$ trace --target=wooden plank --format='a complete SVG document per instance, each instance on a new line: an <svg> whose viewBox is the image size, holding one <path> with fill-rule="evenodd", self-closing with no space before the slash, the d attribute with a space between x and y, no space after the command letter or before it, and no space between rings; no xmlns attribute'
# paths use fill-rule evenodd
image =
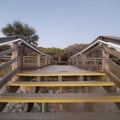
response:
<svg viewBox="0 0 120 120"><path fill-rule="evenodd" d="M0 52L0 56L1 58L5 55L12 53L14 51L18 49L16 48L10 48L10 49Z"/></svg>
<svg viewBox="0 0 120 120"><path fill-rule="evenodd" d="M47 76L105 76L107 74L103 73L96 73L86 74L88 73L80 74L36 74L32 73L34 74L30 73L18 73L17 76L35 76L33 77L38 76L44 77Z"/></svg>
<svg viewBox="0 0 120 120"><path fill-rule="evenodd" d="M10 81L13 76L19 72L19 68L17 68L15 69L9 73L0 80L0 88L2 88L6 83Z"/></svg>
<svg viewBox="0 0 120 120"><path fill-rule="evenodd" d="M35 86L40 87L67 87L68 86L69 87L74 86L72 87L77 86L92 86L90 87L96 86L94 87L98 86L96 87L101 86L114 86L116 85L112 82L106 81L68 81L54 82L33 82L19 81L14 82L16 81L14 81L9 83L5 86L22 86L37 87Z"/></svg>
<svg viewBox="0 0 120 120"><path fill-rule="evenodd" d="M108 76L111 80L112 81L116 84L116 86L120 88L120 81L119 77L118 77L113 73L110 71L108 75Z"/></svg>
<svg viewBox="0 0 120 120"><path fill-rule="evenodd" d="M58 94L58 93L51 94L47 93L31 94L27 94L21 93L23 94L17 93L4 93L0 95L0 102L4 102L17 103L35 103L33 102L38 103L92 103L96 102L96 103L113 102L120 102L120 94L100 94L84 93L62 93Z"/></svg>
<svg viewBox="0 0 120 120"><path fill-rule="evenodd" d="M107 53L109 53L109 54L114 56L120 59L120 53L116 51L109 48L104 48Z"/></svg>
<svg viewBox="0 0 120 120"><path fill-rule="evenodd" d="M76 112L61 112L57 113L59 112L45 113L20 113L6 112L8 113L2 112L4 113L0 113L0 119L3 120L68 120L66 119L73 120L120 120L120 112L115 112L117 113L113 112L80 112L82 113Z"/></svg>
<svg viewBox="0 0 120 120"><path fill-rule="evenodd" d="M11 60L10 60L4 64L0 66L0 71L4 69L10 65L11 64L15 62L20 58L18 57L15 58Z"/></svg>

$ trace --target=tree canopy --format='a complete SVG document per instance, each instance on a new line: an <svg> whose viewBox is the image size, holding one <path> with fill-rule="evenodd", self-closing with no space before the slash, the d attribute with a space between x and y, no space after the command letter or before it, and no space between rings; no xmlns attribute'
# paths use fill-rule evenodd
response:
<svg viewBox="0 0 120 120"><path fill-rule="evenodd" d="M37 44L37 42L39 38L39 37L36 33L35 29L31 27L27 24L22 23L19 21L14 21L12 24L8 23L4 28L2 28L1 32L2 30L3 34L5 34L7 36L18 36L23 39L27 41L32 44Z"/></svg>

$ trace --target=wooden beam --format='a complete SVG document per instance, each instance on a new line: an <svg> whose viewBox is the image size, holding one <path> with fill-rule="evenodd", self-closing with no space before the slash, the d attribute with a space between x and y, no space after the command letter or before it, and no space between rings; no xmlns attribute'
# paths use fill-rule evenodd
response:
<svg viewBox="0 0 120 120"><path fill-rule="evenodd" d="M10 65L15 62L20 58L18 57L15 58L11 60L10 60L4 64L0 66L0 71L4 69Z"/></svg>
<svg viewBox="0 0 120 120"><path fill-rule="evenodd" d="M119 60L120 58L120 53L116 51L109 48L104 48L107 53L109 53L109 54L114 56L118 58Z"/></svg>
<svg viewBox="0 0 120 120"><path fill-rule="evenodd" d="M5 76L0 80L0 88L2 88L5 84L11 80L11 78L19 72L19 68L16 68L16 69L12 71Z"/></svg>
<svg viewBox="0 0 120 120"><path fill-rule="evenodd" d="M0 58L1 58L5 55L9 54L18 49L16 48L10 48L10 49L0 52Z"/></svg>

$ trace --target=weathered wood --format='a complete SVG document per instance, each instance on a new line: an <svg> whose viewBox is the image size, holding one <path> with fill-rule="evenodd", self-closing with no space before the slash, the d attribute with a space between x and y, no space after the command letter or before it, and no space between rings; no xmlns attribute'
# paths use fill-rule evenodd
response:
<svg viewBox="0 0 120 120"><path fill-rule="evenodd" d="M20 58L18 57L15 58L11 60L10 60L4 64L0 66L0 71L4 69L10 65L15 62Z"/></svg>
<svg viewBox="0 0 120 120"><path fill-rule="evenodd" d="M18 55L20 59L18 61L18 66L20 69L21 71L23 67L23 55L24 53L22 43L20 47L18 50Z"/></svg>
<svg viewBox="0 0 120 120"><path fill-rule="evenodd" d="M9 73L0 80L0 88L2 88L5 84L11 80L11 78L19 72L19 68L16 68L16 69Z"/></svg>
<svg viewBox="0 0 120 120"><path fill-rule="evenodd" d="M41 58L40 54L37 54L37 67L40 67L41 65L41 61L40 56Z"/></svg>
<svg viewBox="0 0 120 120"><path fill-rule="evenodd" d="M102 47L102 71L106 73L109 73L109 62L108 64L109 54L105 51L105 47L109 47L107 45L103 44Z"/></svg>
<svg viewBox="0 0 120 120"><path fill-rule="evenodd" d="M82 113L78 112L59 112L43 113L22 113L24 112L19 113L7 112L8 113L2 112L4 113L0 113L0 119L3 120L68 120L66 119L71 120L120 120L120 112L115 112L117 113L113 112L80 112Z"/></svg>
<svg viewBox="0 0 120 120"><path fill-rule="evenodd" d="M93 103L91 103L87 102L89 103L84 103L84 108L85 112L93 112ZM84 87L83 86L82 92L85 93L91 93L91 87L86 87L88 86ZM84 76L84 81L91 81L91 77L89 76L85 77Z"/></svg>
<svg viewBox="0 0 120 120"><path fill-rule="evenodd" d="M104 50L105 48L105 51L111 55L115 56L116 57L119 59L120 59L120 53L107 47L107 49L105 46Z"/></svg>
<svg viewBox="0 0 120 120"><path fill-rule="evenodd" d="M82 86L86 87L84 86L88 86L91 87L89 86L93 87L96 86L94 87L109 86L116 86L113 82L105 81L81 81L81 79L83 78L79 77L79 79L80 81L68 81L54 82L51 81L47 82L41 82L43 81L39 82L33 82L29 81L31 82L21 81L11 82L6 85L7 86L24 86L28 87L26 86L31 87L37 87L35 86L40 87L73 87L71 86L75 87L74 86L78 87ZM36 78L39 79L39 77Z"/></svg>
<svg viewBox="0 0 120 120"><path fill-rule="evenodd" d="M115 74L110 71L108 75L108 76L111 80L112 81L116 84L116 86L120 88L120 80Z"/></svg>
<svg viewBox="0 0 120 120"><path fill-rule="evenodd" d="M1 58L5 55L9 54L18 49L19 48L10 48L10 49L0 52L0 58Z"/></svg>
<svg viewBox="0 0 120 120"><path fill-rule="evenodd" d="M4 94L0 94L0 100L1 104L2 102L19 103L95 103L93 102L100 103L108 102L109 103L120 102L120 94L105 94L107 93L102 94L86 93L64 93L58 94L59 93L54 94L44 93L37 94L39 93L34 94L36 93L31 94L17 93L2 93Z"/></svg>
<svg viewBox="0 0 120 120"><path fill-rule="evenodd" d="M86 66L87 56L84 54L82 54L82 67L86 68Z"/></svg>
<svg viewBox="0 0 120 120"><path fill-rule="evenodd" d="M17 91L19 87L17 86L12 87L10 86L6 86L5 90L6 88L5 92L13 93ZM0 112L4 109L7 104L8 103L0 103Z"/></svg>

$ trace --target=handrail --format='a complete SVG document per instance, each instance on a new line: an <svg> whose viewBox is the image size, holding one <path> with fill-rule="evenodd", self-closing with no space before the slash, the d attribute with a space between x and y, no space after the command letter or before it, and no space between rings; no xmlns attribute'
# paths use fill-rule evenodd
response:
<svg viewBox="0 0 120 120"><path fill-rule="evenodd" d="M12 53L14 51L18 49L16 48L10 48L10 49L0 52L0 56L1 58L5 55Z"/></svg>
<svg viewBox="0 0 120 120"><path fill-rule="evenodd" d="M10 82L10 79L20 71L19 68L17 68L15 69L9 73L0 80L0 90L9 80Z"/></svg>
<svg viewBox="0 0 120 120"><path fill-rule="evenodd" d="M0 66L0 71L4 69L10 65L11 64L15 62L20 58L18 57L15 58L11 60L10 60L4 64Z"/></svg>
<svg viewBox="0 0 120 120"><path fill-rule="evenodd" d="M29 43L22 39L18 37L12 36L14 37L8 37L0 38L0 46L12 43L17 42L19 42L20 45L22 42L25 46L34 51L40 54L50 57L53 57L49 55L40 51L40 50L36 48Z"/></svg>
<svg viewBox="0 0 120 120"><path fill-rule="evenodd" d="M89 46L82 50L81 52L79 52L76 54L72 56L70 58L72 58L78 56L78 55L82 54L90 49L96 46L96 45L100 45L100 43L102 43L107 45L109 45L117 48L120 48L120 38L118 37L116 38L116 37L113 37L113 38L112 37L108 37L108 36L100 36L96 39ZM109 39L114 39L114 40L109 40ZM108 38L108 40L106 40ZM119 45L118 45L119 42ZM104 39L106 39L104 40Z"/></svg>

